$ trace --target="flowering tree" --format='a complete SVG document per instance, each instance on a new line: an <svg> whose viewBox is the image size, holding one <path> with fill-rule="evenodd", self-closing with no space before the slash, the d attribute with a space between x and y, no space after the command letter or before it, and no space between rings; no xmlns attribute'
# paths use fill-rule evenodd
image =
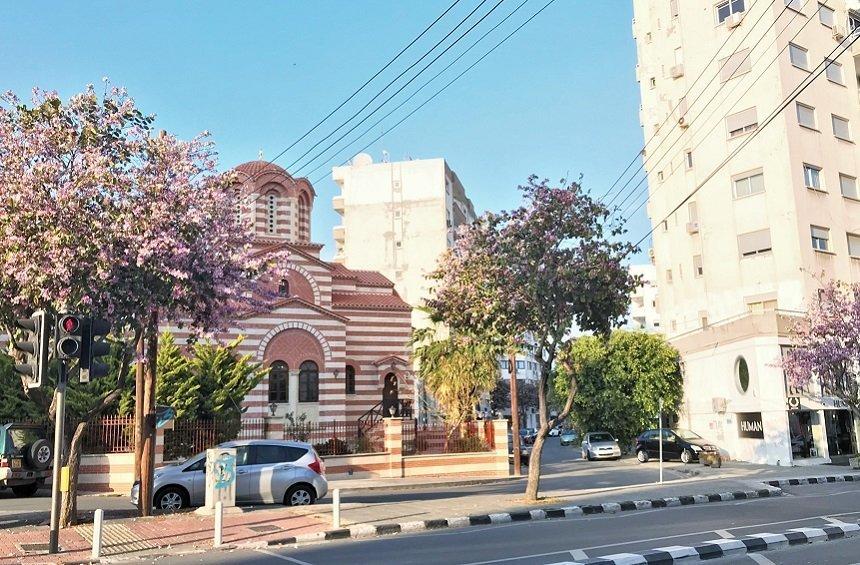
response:
<svg viewBox="0 0 860 565"><path fill-rule="evenodd" d="M835 397L845 402L856 417L860 416L860 385L858 381L860 366L860 284L847 285L831 281L824 285L819 294L817 302L812 303L807 316L794 329L792 340L794 346L784 352L782 366L791 385L800 388L806 387L813 378L817 377L823 394Z"/></svg>
<svg viewBox="0 0 860 565"><path fill-rule="evenodd" d="M549 418L548 395L556 357L574 324L583 329L606 335L614 324L622 320L627 310L629 293L635 288L636 280L621 263L635 248L632 244L616 241L624 232L620 225L609 223L609 210L589 197L577 182L562 181L560 186L551 186L548 181L532 176L521 188L524 204L513 211L485 215L462 231L454 247L443 259L433 277L436 281L435 297L427 303L433 316L451 326L454 331L461 330L488 336L509 348L518 346L521 336L529 335L535 344L535 355L540 366L540 377L537 384L540 429L532 451L526 495L531 501L538 497L542 448L548 430L568 416L576 389L572 384L558 417Z"/></svg>
<svg viewBox="0 0 860 565"><path fill-rule="evenodd" d="M215 151L206 133L186 142L164 132L153 133L153 117L142 114L124 90L113 88L99 96L91 86L64 104L56 93L35 89L29 106L9 92L0 101L0 317L9 330L13 319L41 308L53 313L66 310L109 318L122 358L116 379L94 402L75 431L69 450L72 484L64 505L63 522L74 520L77 471L80 440L89 423L117 400L123 390L136 348L149 370L147 376L152 390L145 404L154 407L157 317L182 321L198 332L214 330L253 300L266 300L255 281L277 257L251 256L250 233L234 221L230 175L216 173ZM148 425L140 436L154 448L154 426ZM148 513L149 503L140 507Z"/></svg>

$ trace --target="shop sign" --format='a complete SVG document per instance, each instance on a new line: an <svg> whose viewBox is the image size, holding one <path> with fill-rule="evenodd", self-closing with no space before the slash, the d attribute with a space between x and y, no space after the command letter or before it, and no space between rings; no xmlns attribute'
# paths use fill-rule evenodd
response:
<svg viewBox="0 0 860 565"><path fill-rule="evenodd" d="M821 404L826 408L847 409L848 405L842 400L838 398L827 396L821 396Z"/></svg>
<svg viewBox="0 0 860 565"><path fill-rule="evenodd" d="M738 437L745 438L764 439L763 421L761 412L747 412L743 413L737 413L738 431Z"/></svg>
<svg viewBox="0 0 860 565"><path fill-rule="evenodd" d="M787 406L788 410L799 410L801 406L800 400L800 396L793 395L795 396L787 396Z"/></svg>

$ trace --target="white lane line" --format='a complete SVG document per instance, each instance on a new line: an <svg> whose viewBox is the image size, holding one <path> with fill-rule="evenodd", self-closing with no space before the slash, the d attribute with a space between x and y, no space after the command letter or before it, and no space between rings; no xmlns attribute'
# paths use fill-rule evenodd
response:
<svg viewBox="0 0 860 565"><path fill-rule="evenodd" d="M845 522L837 518L831 517L825 516L827 517L823 517L823 519L831 524L838 525L839 525L845 524Z"/></svg>
<svg viewBox="0 0 860 565"><path fill-rule="evenodd" d="M713 532L722 538L727 539L731 539L735 537L735 536L726 530L718 529Z"/></svg>
<svg viewBox="0 0 860 565"><path fill-rule="evenodd" d="M569 552L572 558L577 561L588 559L586 552L580 549L569 550Z"/></svg>
<svg viewBox="0 0 860 565"><path fill-rule="evenodd" d="M773 561L769 559L758 553L747 553L747 557L753 561L761 565L777 565Z"/></svg>
<svg viewBox="0 0 860 565"><path fill-rule="evenodd" d="M298 559L283 555L270 551L262 549L254 549L255 552L263 554L279 559L300 565L312 565L312 564Z"/></svg>

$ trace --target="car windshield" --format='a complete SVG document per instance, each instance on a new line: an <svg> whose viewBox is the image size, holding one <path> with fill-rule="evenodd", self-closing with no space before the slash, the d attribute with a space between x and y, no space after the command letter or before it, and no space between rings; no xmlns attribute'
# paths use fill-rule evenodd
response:
<svg viewBox="0 0 860 565"><path fill-rule="evenodd" d="M606 433L592 433L589 437L591 442L611 442L615 440L610 434Z"/></svg>
<svg viewBox="0 0 860 565"><path fill-rule="evenodd" d="M673 430L677 435L686 440L698 440L703 439L699 435L689 430L683 429L677 429Z"/></svg>

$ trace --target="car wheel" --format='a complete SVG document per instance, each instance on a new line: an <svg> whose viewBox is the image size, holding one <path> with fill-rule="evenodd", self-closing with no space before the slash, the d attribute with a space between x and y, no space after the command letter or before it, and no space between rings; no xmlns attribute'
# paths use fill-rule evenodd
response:
<svg viewBox="0 0 860 565"><path fill-rule="evenodd" d="M30 466L39 471L47 469L51 462L52 456L52 449L48 441L44 439L38 439L27 448L26 457Z"/></svg>
<svg viewBox="0 0 860 565"><path fill-rule="evenodd" d="M692 462L693 456L692 452L688 449L684 449L681 454L681 462L685 464L690 464L688 463Z"/></svg>
<svg viewBox="0 0 860 565"><path fill-rule="evenodd" d="M182 489L178 487L167 487L160 490L154 497L154 505L156 509L168 511L177 511L183 508L190 506L187 493Z"/></svg>
<svg viewBox="0 0 860 565"><path fill-rule="evenodd" d="M587 450L586 452L587 460L590 461L594 461L594 457L590 451L591 450Z"/></svg>
<svg viewBox="0 0 860 565"><path fill-rule="evenodd" d="M640 450L636 452L637 458L640 463L646 463L649 461L649 457L648 453L644 450Z"/></svg>
<svg viewBox="0 0 860 565"><path fill-rule="evenodd" d="M300 484L290 488L285 495L284 501L287 506L301 506L314 504L316 498L316 494L313 488L308 485Z"/></svg>
<svg viewBox="0 0 860 565"><path fill-rule="evenodd" d="M25 485L19 485L11 487L13 492L16 497L28 497L32 496L37 492L39 487L39 483L34 483L29 484Z"/></svg>

